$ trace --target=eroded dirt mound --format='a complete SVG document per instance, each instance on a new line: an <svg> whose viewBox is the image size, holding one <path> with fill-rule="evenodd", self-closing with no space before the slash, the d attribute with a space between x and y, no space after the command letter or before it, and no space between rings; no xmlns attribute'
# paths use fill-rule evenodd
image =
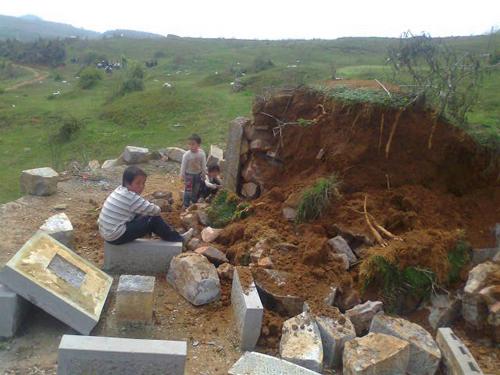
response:
<svg viewBox="0 0 500 375"><path fill-rule="evenodd" d="M261 196L253 202L253 216L226 227L220 239L232 261L239 264L258 263L250 259L263 240L267 241L262 256L269 256L274 269L289 272L294 280L287 285L288 292L312 299L324 294L328 286L335 285L349 287L357 284L359 266L346 271L340 261L329 256L326 240L340 234L349 242L363 262L374 254L384 255L400 267L417 266L431 269L439 280L445 280L448 272L447 255L462 234L475 247L489 247L495 241L489 230L500 218L499 160L458 128L433 117L432 113L411 106L404 111L367 104L347 104L332 100L315 91L302 89L280 92L269 98L259 98L253 108L253 120L245 124L241 160L241 183L256 183L260 186ZM283 217L282 208L296 205L303 191L318 179L335 174L341 179L340 197L336 198L319 219L299 225ZM387 241L388 247L379 246L367 224L364 208L365 198L371 219L402 239ZM283 242L293 244L293 250L281 251Z"/></svg>

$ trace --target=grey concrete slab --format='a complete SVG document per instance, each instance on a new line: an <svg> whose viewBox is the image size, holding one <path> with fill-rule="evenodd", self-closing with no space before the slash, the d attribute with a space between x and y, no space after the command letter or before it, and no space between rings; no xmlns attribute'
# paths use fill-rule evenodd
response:
<svg viewBox="0 0 500 375"><path fill-rule="evenodd" d="M233 276L231 296L231 301L236 325L240 338L240 349L249 351L254 349L260 335L264 310L252 276L251 272L248 268L240 267L236 267ZM245 273L243 280L251 281L250 285L243 286L239 276Z"/></svg>
<svg viewBox="0 0 500 375"><path fill-rule="evenodd" d="M154 300L154 295L155 277L151 276L133 275L121 275L119 279L116 295L116 314L118 318L123 321L149 323L152 319Z"/></svg>
<svg viewBox="0 0 500 375"><path fill-rule="evenodd" d="M40 226L39 230L49 235L69 248L73 248L73 227L71 222L68 217L65 213L60 213L50 217Z"/></svg>
<svg viewBox="0 0 500 375"><path fill-rule="evenodd" d="M89 334L98 321L112 283L112 278L45 233L37 233L19 250L0 272L0 282L4 284L18 294L56 318L67 324L82 334Z"/></svg>
<svg viewBox="0 0 500 375"><path fill-rule="evenodd" d="M125 274L132 274L153 275L167 272L172 258L182 252L182 242L170 242L159 240L153 240L139 239L132 242L121 245L115 245L105 242L104 251L104 265L103 269L112 273Z"/></svg>
<svg viewBox="0 0 500 375"><path fill-rule="evenodd" d="M437 334L436 341L441 351L443 358L443 363L448 374L457 375L479 375L483 374L478 364L469 350L459 338L454 333L451 328L439 328Z"/></svg>
<svg viewBox="0 0 500 375"><path fill-rule="evenodd" d="M285 374L290 375L313 375L318 373L285 360L264 354L255 352L246 352L233 366L229 371L229 375L281 375Z"/></svg>
<svg viewBox="0 0 500 375"><path fill-rule="evenodd" d="M23 321L31 306L31 304L4 285L0 283L0 338L9 338L15 335L18 328Z"/></svg>
<svg viewBox="0 0 500 375"><path fill-rule="evenodd" d="M123 375L180 375L184 373L187 350L187 344L183 341L149 340L122 338L64 335L61 340L58 351L58 375L118 374Z"/></svg>

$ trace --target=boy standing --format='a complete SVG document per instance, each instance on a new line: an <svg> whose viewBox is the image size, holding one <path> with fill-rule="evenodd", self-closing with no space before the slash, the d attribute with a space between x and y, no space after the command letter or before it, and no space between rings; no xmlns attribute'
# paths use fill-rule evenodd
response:
<svg viewBox="0 0 500 375"><path fill-rule="evenodd" d="M201 143L201 139L197 134L193 134L188 139L188 151L183 155L181 167L181 179L183 180L185 187L184 192L183 205L185 208L189 207L191 203L197 203L199 197L201 182L204 180L207 173L206 168L206 156L204 152L200 147Z"/></svg>

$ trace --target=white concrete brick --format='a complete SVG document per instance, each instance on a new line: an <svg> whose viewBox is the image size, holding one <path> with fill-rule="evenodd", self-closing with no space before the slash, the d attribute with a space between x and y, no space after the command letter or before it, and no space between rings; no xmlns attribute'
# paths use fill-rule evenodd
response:
<svg viewBox="0 0 500 375"><path fill-rule="evenodd" d="M73 248L73 227L71 222L68 217L65 213L59 213L48 218L44 223L39 229L41 231L49 235L69 248Z"/></svg>
<svg viewBox="0 0 500 375"><path fill-rule="evenodd" d="M183 341L149 340L122 338L63 335L58 351L58 375L118 374L123 375L166 375L180 375L184 373L187 350L187 344Z"/></svg>
<svg viewBox="0 0 500 375"><path fill-rule="evenodd" d="M150 323L152 319L154 300L154 295L155 277L151 276L131 275L120 275L116 296L116 314L118 319L124 321Z"/></svg>
<svg viewBox="0 0 500 375"><path fill-rule="evenodd" d="M264 310L250 271L248 268L236 267L233 275L233 279L231 295L231 301L236 325L240 338L240 350L250 351L254 349L260 335ZM250 277L252 281L250 285L244 289L239 276L243 273L248 273L245 277Z"/></svg>
<svg viewBox="0 0 500 375"><path fill-rule="evenodd" d="M104 270L114 273L125 274L132 274L153 275L167 272L172 258L182 252L182 242L170 242L159 240L138 239L132 242L121 245L115 245L105 242L104 251Z"/></svg>
<svg viewBox="0 0 500 375"><path fill-rule="evenodd" d="M243 356L237 361L229 371L229 375L280 375L284 374L289 375L313 375L318 373L285 360L268 355L256 352L245 352Z"/></svg>
<svg viewBox="0 0 500 375"><path fill-rule="evenodd" d="M457 336L453 332L451 328L439 328L437 334L436 341L441 351L443 358L443 362L447 370L447 373L454 375L482 375L483 373L469 350Z"/></svg>

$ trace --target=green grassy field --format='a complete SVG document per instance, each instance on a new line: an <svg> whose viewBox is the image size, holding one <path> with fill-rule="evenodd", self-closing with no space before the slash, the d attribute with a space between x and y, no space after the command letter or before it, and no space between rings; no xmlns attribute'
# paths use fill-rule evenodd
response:
<svg viewBox="0 0 500 375"><path fill-rule="evenodd" d="M186 136L195 131L202 136L205 148L214 143L224 145L228 121L239 115L249 115L254 96L271 87L288 86L317 83L331 78L333 64L341 77L348 78L391 80L390 70L384 65L386 50L396 39L370 38L345 38L332 41L255 41L170 38L162 40L144 40L112 39L85 41L73 40L67 47L67 65L50 71L50 76L45 81L0 94L0 203L19 197L18 181L20 170L49 165L61 170L72 160L84 162L94 159L104 160L118 156L125 145L145 146L154 149L174 145L184 146ZM82 66L70 63L72 57L83 58L90 52L105 55L108 59L119 61L125 56L129 67L158 56L158 66L145 70L145 90L112 99L113 94L129 71L124 70L108 74L91 89L79 89L77 75ZM470 117L469 131L484 142L500 138L500 69L496 68L486 79L480 100ZM491 48L491 37L470 37L450 40L460 48L481 51ZM82 126L66 143L54 142L53 138L60 128L73 118ZM230 84L242 68L247 72L240 80L247 86L243 91L234 94ZM255 58L270 59L275 66L262 71L256 71L254 66ZM0 89L30 78L30 73L25 71L13 80L0 80ZM65 83L53 79L57 73ZM172 87L162 87L167 81ZM500 39L493 40L500 47ZM61 95L51 95L59 91Z"/></svg>

